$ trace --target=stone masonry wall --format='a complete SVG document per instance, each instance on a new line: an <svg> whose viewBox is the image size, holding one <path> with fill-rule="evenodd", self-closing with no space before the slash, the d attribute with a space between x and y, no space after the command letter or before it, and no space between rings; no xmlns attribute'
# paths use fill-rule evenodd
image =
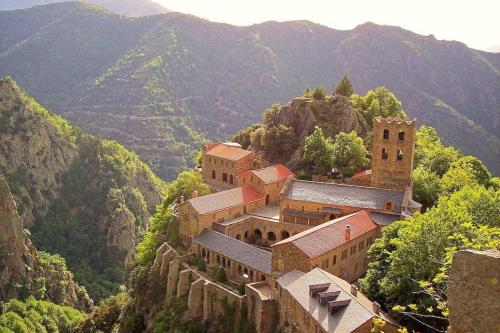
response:
<svg viewBox="0 0 500 333"><path fill-rule="evenodd" d="M500 332L500 251L495 250L483 251L477 251L467 250L465 251L458 251L453 257L452 265L449 277L448 290L448 301L450 326L449 333Z"/></svg>

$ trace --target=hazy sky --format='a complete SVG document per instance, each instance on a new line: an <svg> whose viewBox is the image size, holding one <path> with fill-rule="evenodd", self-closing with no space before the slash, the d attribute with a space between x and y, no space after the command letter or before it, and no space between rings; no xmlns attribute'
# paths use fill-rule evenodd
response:
<svg viewBox="0 0 500 333"><path fill-rule="evenodd" d="M500 0L345 0L305 0L300 1L288 0L155 0L172 10L196 15L212 21L229 23L239 25L247 25L270 20L283 21L290 20L305 19L337 29L350 29L359 24L369 21L380 24L396 25L423 35L434 34L438 39L455 40L463 42L474 48L484 49L500 45Z"/></svg>

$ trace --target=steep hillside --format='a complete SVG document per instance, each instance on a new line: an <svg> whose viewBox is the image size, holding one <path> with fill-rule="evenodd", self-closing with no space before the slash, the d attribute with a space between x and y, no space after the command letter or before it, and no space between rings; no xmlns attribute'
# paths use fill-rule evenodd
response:
<svg viewBox="0 0 500 333"><path fill-rule="evenodd" d="M118 14L135 17L144 16L166 13L168 10L160 4L150 0L86 0L85 2L91 3L105 8ZM38 5L42 5L61 2L66 2L70 0L0 0L0 10L11 10L29 8Z"/></svg>
<svg viewBox="0 0 500 333"><path fill-rule="evenodd" d="M73 280L73 275L67 270L64 262L60 257L38 252L32 244L23 228L22 220L18 215L15 202L8 186L4 178L0 176L0 231L0 287L0 301L4 302L12 298L22 299L32 295L38 298L46 298L58 304L68 305L81 310L88 311L93 304L84 289L80 288Z"/></svg>
<svg viewBox="0 0 500 333"><path fill-rule="evenodd" d="M150 213L160 201L163 184L138 157L115 142L103 140L83 133L63 119L50 113L21 91L11 79L1 79L0 84L0 173L4 175L12 191L25 227L30 229L35 244L39 249L60 254L67 260L68 266L75 274L76 279L89 290L92 297L98 299L116 290L125 277L125 268L133 259L136 241L147 227Z"/></svg>
<svg viewBox="0 0 500 333"><path fill-rule="evenodd" d="M446 143L478 156L490 166L495 173L500 173L500 98L500 54L477 51L457 42L440 41L431 36L423 36L398 28L367 23L349 31L339 31L305 21L271 22L244 27L215 23L184 14L172 13L137 19L123 18L81 3L63 3L17 11L0 13L0 75L11 75L47 106L92 133L115 139L136 152L164 178L173 178L181 168L193 164L194 152L204 139L227 139L232 133L259 120L261 112L275 102L285 103L308 87L323 86L329 88L345 73L352 79L355 91L360 94L384 84L402 100L407 114L437 129Z"/></svg>

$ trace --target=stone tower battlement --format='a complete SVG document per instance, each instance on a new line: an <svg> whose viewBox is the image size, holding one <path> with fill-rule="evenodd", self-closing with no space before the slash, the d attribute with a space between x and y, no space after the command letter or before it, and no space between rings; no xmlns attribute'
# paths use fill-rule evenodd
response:
<svg viewBox="0 0 500 333"><path fill-rule="evenodd" d="M411 120L394 117L389 117L385 118L379 117L375 117L373 124L372 163L371 186L376 187L404 190L408 187L412 187L411 175L413 168L416 134L416 119Z"/></svg>

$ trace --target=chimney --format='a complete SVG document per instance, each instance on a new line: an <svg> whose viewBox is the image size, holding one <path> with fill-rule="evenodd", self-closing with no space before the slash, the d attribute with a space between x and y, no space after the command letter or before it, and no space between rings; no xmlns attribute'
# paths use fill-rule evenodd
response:
<svg viewBox="0 0 500 333"><path fill-rule="evenodd" d="M183 204L184 202L184 197L182 194L179 199L179 204Z"/></svg>
<svg viewBox="0 0 500 333"><path fill-rule="evenodd" d="M191 198L194 199L198 197L198 191L196 190L195 189L192 193L192 194Z"/></svg>
<svg viewBox="0 0 500 333"><path fill-rule="evenodd" d="M347 241L351 240L350 239L350 225L347 225L345 229L344 238Z"/></svg>
<svg viewBox="0 0 500 333"><path fill-rule="evenodd" d="M376 302L373 302L373 312L378 315L379 313L380 315L380 304Z"/></svg>
<svg viewBox="0 0 500 333"><path fill-rule="evenodd" d="M353 296L357 296L358 288L354 285L352 283L351 288L351 293Z"/></svg>

